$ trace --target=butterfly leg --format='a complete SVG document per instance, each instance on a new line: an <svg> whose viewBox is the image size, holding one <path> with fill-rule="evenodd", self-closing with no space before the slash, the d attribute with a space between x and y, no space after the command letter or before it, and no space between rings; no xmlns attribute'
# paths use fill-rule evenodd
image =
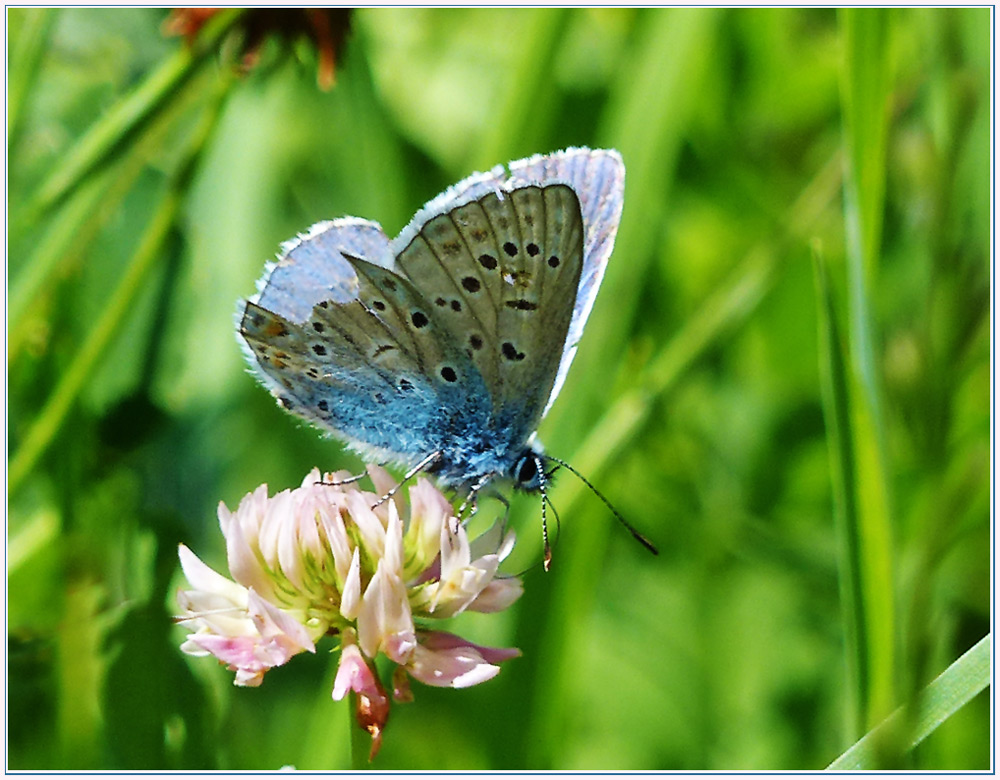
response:
<svg viewBox="0 0 1000 780"><path fill-rule="evenodd" d="M314 484L318 484L332 486L340 486L357 482L369 476L369 472L366 470L360 473L355 474L343 479L334 480L330 481L326 481L325 478ZM384 461L377 464L380 467L385 467L389 461Z"/></svg>
<svg viewBox="0 0 1000 780"><path fill-rule="evenodd" d="M378 499L371 507L373 509L390 500L402 486L418 473L426 468L438 460L442 454L440 450L436 450L427 456L407 472L399 482L385 494Z"/></svg>
<svg viewBox="0 0 1000 780"><path fill-rule="evenodd" d="M510 512L511 510L510 503L505 496L496 491L493 491L494 495L501 504L505 507L503 519L501 526L504 534L506 534L510 517Z"/></svg>
<svg viewBox="0 0 1000 780"><path fill-rule="evenodd" d="M468 516L463 520L463 524L467 523L478 511L478 499L479 493L494 475L489 474L482 477L472 485L465 499L458 509L458 517L462 518L471 503L471 511Z"/></svg>
<svg viewBox="0 0 1000 780"><path fill-rule="evenodd" d="M469 492L457 511L457 517L461 519L463 525L467 524L478 512L478 491L473 487ZM466 510L469 510L467 517Z"/></svg>
<svg viewBox="0 0 1000 780"><path fill-rule="evenodd" d="M343 479L339 479L331 481L327 481L324 479L314 484L318 484L330 486L340 486L357 482L368 476L368 472L366 471L358 474L355 474Z"/></svg>

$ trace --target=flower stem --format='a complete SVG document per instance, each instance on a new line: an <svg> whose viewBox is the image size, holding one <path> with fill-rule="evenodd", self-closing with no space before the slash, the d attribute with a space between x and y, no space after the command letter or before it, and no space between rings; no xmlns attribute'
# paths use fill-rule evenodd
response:
<svg viewBox="0 0 1000 780"><path fill-rule="evenodd" d="M347 709L347 720L349 736L351 759L351 768L355 770L366 770L371 768L369 758L371 747L371 740L367 732L360 728L356 719L356 714L358 707L358 694L352 690L349 695L349 705Z"/></svg>

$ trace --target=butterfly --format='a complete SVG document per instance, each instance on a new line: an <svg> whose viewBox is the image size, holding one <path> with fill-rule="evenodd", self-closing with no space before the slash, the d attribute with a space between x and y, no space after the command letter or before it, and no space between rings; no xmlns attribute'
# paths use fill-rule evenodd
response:
<svg viewBox="0 0 1000 780"><path fill-rule="evenodd" d="M534 432L563 386L610 257L623 208L624 164L618 151L572 148L546 155L537 155L469 176L426 204L391 242L377 222L349 217L319 223L283 246L280 258L266 269L255 296L241 304L237 328L251 366L282 407L341 439L365 458L434 473L443 484L466 490L473 497L495 479L509 478L518 489L545 492L547 462L565 463L543 453ZM542 503L547 565L550 556ZM641 542L655 551L651 544L625 523Z"/></svg>

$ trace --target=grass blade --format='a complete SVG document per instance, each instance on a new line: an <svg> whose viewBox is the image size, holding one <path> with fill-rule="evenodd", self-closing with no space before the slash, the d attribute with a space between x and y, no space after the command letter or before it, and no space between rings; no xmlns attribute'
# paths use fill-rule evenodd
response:
<svg viewBox="0 0 1000 780"><path fill-rule="evenodd" d="M13 364L37 323L31 313L40 307L38 302L50 299L53 286L58 284L83 257L108 220L112 217L149 161L151 152L161 143L164 135L177 115L188 108L189 99L197 96L200 85L196 80L188 94L168 112L161 112L153 125L140 141L127 151L124 158L94 174L75 191L53 217L30 256L19 268L10 285L8 312L8 365Z"/></svg>
<svg viewBox="0 0 1000 780"><path fill-rule="evenodd" d="M573 464L580 463L587 474L599 475L629 443L647 421L654 399L670 391L685 370L724 335L739 327L752 313L769 289L780 258L785 255L789 244L800 242L820 217L834 202L840 182L840 158L831 159L803 191L789 210L788 233L774 245L762 244L752 249L714 294L704 301L698 311L650 362L648 367L636 383L636 389L619 397L598 422L574 454ZM585 496L585 490L577 481L563 480L557 484L558 505L571 515L575 502Z"/></svg>
<svg viewBox="0 0 1000 780"><path fill-rule="evenodd" d="M715 37L725 17L716 9L676 9L641 11L635 23L639 33L634 51L622 66L599 131L599 145L617 148L622 153L627 171L624 215L615 243L615 256L630 258L628 263L610 263L597 302L615 301L615 310L634 313L642 289L637 283L652 262L660 233L654 228L670 188L689 115L698 100L702 74L706 72ZM632 325L631 315L605 319L600 330L589 330L585 347L575 358L574 372L578 375L599 375L607 365L617 365L619 351ZM553 427L583 435L581 416L558 404L551 412ZM582 390L586 393L602 393L602 383L595 383ZM590 402L578 392L576 396L578 403Z"/></svg>
<svg viewBox="0 0 1000 780"><path fill-rule="evenodd" d="M8 9L8 14L17 13L24 15L24 20L10 56L9 62L18 64L16 68L8 68L7 128L8 150L12 147L19 128L27 98L37 80L43 55L55 20L59 9L51 8L33 8L29 9Z"/></svg>
<svg viewBox="0 0 1000 780"><path fill-rule="evenodd" d="M122 152L125 147L177 93L180 86L193 76L242 14L242 9L229 9L210 19L191 45L182 45L130 94L120 101L90 128L57 164L26 207L21 219L28 224L64 200L96 169Z"/></svg>
<svg viewBox="0 0 1000 780"><path fill-rule="evenodd" d="M908 746L912 748L918 745L954 714L990 684L991 635L987 635L952 664L925 688L918 701L914 727ZM899 708L888 718L871 731L828 766L827 770L861 770L878 768L878 743L886 733L894 731L905 716L905 708Z"/></svg>
<svg viewBox="0 0 1000 780"><path fill-rule="evenodd" d="M630 174L626 177L626 202L632 203L616 239L616 254L630 258L630 265L612 263L602 283L602 299L615 301L622 311L632 311L640 291L635 283L651 260L657 233L649 229L650 217L665 198L687 121L721 16L712 9L673 9L643 12L635 19L639 34L630 67L624 67L606 111L599 143L620 149ZM602 534L608 530L594 527L576 538L574 544L561 544L559 570L554 579L549 614L556 617L546 623L539 658L554 659L535 672L547 682L533 687L539 693L534 703L532 739L526 747L530 766L545 768L558 763L555 759L565 721L564 713L574 684L571 663L567 655L598 586L596 579L585 575L599 556ZM624 341L630 324L625 317L609 321L607 328L591 333L590 348L576 357L576 374L587 375L597 366L605 364ZM631 399L616 406L614 412L629 411L632 431L638 416L649 412L647 398ZM551 423L563 430L580 429L584 415L573 418L565 404Z"/></svg>
<svg viewBox="0 0 1000 780"><path fill-rule="evenodd" d="M530 11L530 24L526 25L525 36L518 47L532 55L517 58L517 69L504 80L507 88L498 101L498 110L476 152L469 170L485 170L501 161L531 153L543 139L539 137L539 129L549 126L555 105L551 94L551 75L560 49L559 42L567 30L569 11L565 8L537 8Z"/></svg>

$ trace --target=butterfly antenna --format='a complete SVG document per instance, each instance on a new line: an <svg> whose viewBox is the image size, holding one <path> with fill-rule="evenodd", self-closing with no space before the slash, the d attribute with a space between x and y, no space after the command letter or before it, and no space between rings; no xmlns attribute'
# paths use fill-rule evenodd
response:
<svg viewBox="0 0 1000 780"><path fill-rule="evenodd" d="M546 454L541 457L556 463L565 468L572 473L586 485L605 505L633 537L648 550L655 555L659 554L657 547L647 538L625 519L604 495L585 477L568 463L556 457Z"/></svg>
<svg viewBox="0 0 1000 780"><path fill-rule="evenodd" d="M544 503L548 504L555 518L556 535L553 543L558 543L558 540L561 534L561 520L555 506L546 495L543 499Z"/></svg>
<svg viewBox="0 0 1000 780"><path fill-rule="evenodd" d="M541 458L536 456L534 459L536 469L539 479L540 491L542 498L542 503L541 507L542 515L543 555L543 567L546 572L550 570L552 554L548 533L547 522L547 506L551 505L548 499L547 492L547 487L548 479L543 466Z"/></svg>

